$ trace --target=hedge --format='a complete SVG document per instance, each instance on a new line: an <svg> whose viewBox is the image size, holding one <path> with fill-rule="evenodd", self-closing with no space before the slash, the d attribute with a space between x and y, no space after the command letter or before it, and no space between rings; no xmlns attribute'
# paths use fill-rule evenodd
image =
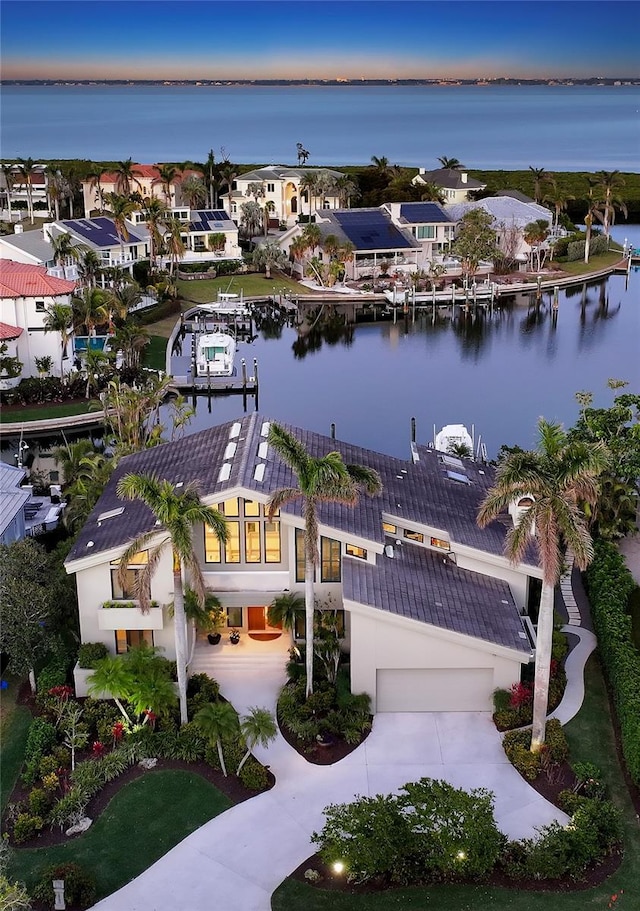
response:
<svg viewBox="0 0 640 911"><path fill-rule="evenodd" d="M640 653L633 643L631 621L628 611L629 598L634 588L634 581L615 545L598 540L595 544L595 556L586 573L586 583L591 605L592 616L600 653L606 676L612 692L620 728L623 754L629 773L636 784L640 786Z"/></svg>
<svg viewBox="0 0 640 911"><path fill-rule="evenodd" d="M568 261L573 261L582 260L585 254L586 240L579 240L568 244L567 253L567 257ZM602 235L593 235L590 241L590 256L608 252L609 242L608 238Z"/></svg>

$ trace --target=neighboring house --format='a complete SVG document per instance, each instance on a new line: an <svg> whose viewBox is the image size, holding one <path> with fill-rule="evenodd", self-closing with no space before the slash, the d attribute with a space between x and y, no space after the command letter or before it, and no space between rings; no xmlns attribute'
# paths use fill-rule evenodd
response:
<svg viewBox="0 0 640 911"><path fill-rule="evenodd" d="M318 505L320 559L315 587L321 607L330 594L343 622L345 650L349 651L352 691L367 691L376 711L490 711L494 688L512 686L532 657L526 612L535 599L542 573L533 556L516 567L502 554L506 535L514 521L508 515L481 531L476 524L477 508L493 480L492 467L452 457L426 447L414 446L410 462L373 452L308 431L289 428L314 457L338 449L347 464L363 464L380 472L384 492L374 499L363 495L355 508L328 503ZM257 413L121 459L66 560L66 571L76 577L82 642L102 641L113 654L144 640L162 648L170 659L175 656L173 621L168 608L173 596L171 549L164 549L151 582L151 596L158 604L143 614L132 600L132 581L149 556L145 550L128 566L128 581L123 589L118 580L119 559L136 534L154 530L154 516L140 501L121 501L115 492L119 478L128 473L154 473L179 487L197 481L203 501L224 511L230 536L224 546L204 527L195 528L194 542L207 587L219 597L227 612L227 625L247 632L268 630L267 605L283 591L304 591L304 524L301 501L290 502L269 522L265 506L273 490L296 485L295 477L268 444L269 422ZM303 621L296 628L296 637L304 637Z"/></svg>
<svg viewBox="0 0 640 911"><path fill-rule="evenodd" d="M527 262L532 248L524 239L523 232L526 225L541 219L548 223L550 232L549 239L554 236L551 231L553 223L553 213L548 209L533 202L523 202L512 195L488 197L478 201L447 205L445 210L455 222L459 222L466 212L479 208L489 213L493 218L499 246L508 257L523 263ZM548 249L548 242L542 245L544 249ZM558 233L566 233L562 228Z"/></svg>
<svg viewBox="0 0 640 911"><path fill-rule="evenodd" d="M250 192L250 184L259 185L263 194L256 200L262 208L270 204L270 222L275 228L280 223L295 224L301 214L309 215L309 190L305 188L304 179L306 175L318 175L322 183L312 192L311 209L336 209L342 204L342 197L335 183L345 175L341 172L324 168L282 167L274 165L253 170L240 175L233 181L231 199L228 192L222 194L224 207L236 222L240 221L242 204L257 199Z"/></svg>
<svg viewBox="0 0 640 911"><path fill-rule="evenodd" d="M431 202L404 202L402 203L388 203L383 206L389 213L394 223L399 226L408 229L415 238L421 243L422 249L419 266L422 268L431 261L436 260L446 252L454 238L455 223L439 203Z"/></svg>
<svg viewBox="0 0 640 911"><path fill-rule="evenodd" d="M450 169L442 168L430 171L420 168L418 173L412 180L412 184L416 185L425 184L432 184L441 190L446 203L456 203L465 201L469 199L469 192L474 192L484 190L486 185L470 177L465 169Z"/></svg>
<svg viewBox="0 0 640 911"><path fill-rule="evenodd" d="M12 331L21 330L14 342L16 353L22 363L22 378L36 376L38 372L34 362L36 357L50 356L53 360L55 374L60 370L61 338L58 332L45 333L44 326L48 308L54 304L64 304L70 306L71 296L76 286L75 282L49 274L46 268L2 259L0 263L0 318ZM67 365L64 372L71 367L67 351L65 358Z"/></svg>
<svg viewBox="0 0 640 911"><path fill-rule="evenodd" d="M49 241L41 228L33 230L24 231L22 225L18 223L14 225L14 234L0 235L0 258L4 258L30 265L54 266L53 250Z"/></svg>
<svg viewBox="0 0 640 911"><path fill-rule="evenodd" d="M50 237L66 233L70 234L75 243L88 247L96 252L100 259L102 267L118 267L131 271L134 263L149 256L149 232L143 224L134 225L130 220L126 222L128 238L122 240L119 236L113 219L103 216L98 216L90 219L77 219L52 222L43 226L45 235Z"/></svg>
<svg viewBox="0 0 640 911"><path fill-rule="evenodd" d="M167 197L167 189L162 183L158 166L147 164L137 164L132 167L135 180L131 182L131 192L137 192L144 198L158 198L170 209L184 204L180 189L182 181L189 176L202 176L200 172L190 169L178 173L168 188L169 193ZM118 193L118 174L111 172L104 172L99 179L86 179L81 182L82 186L85 218L90 218L92 212L104 211L108 207L106 203L106 196L110 193Z"/></svg>
<svg viewBox="0 0 640 911"><path fill-rule="evenodd" d="M182 261L214 259L237 259L242 257L242 252L238 242L238 227L225 210L192 210L188 207L179 207L172 210L172 215L184 224L184 231L182 235L186 250ZM132 214L132 220L136 226L145 224L145 211L137 211Z"/></svg>
<svg viewBox="0 0 640 911"><path fill-rule="evenodd" d="M315 211L315 223L321 232L321 243L313 253L326 263L330 260L321 245L328 236L334 236L340 245L350 243L353 249L353 258L345 263L346 279L357 280L367 276L378 276L382 263L390 275L396 272L411 272L428 267L432 260L441 258L453 236L455 223L438 203L388 203L379 207L322 211ZM304 232L304 225L296 225L283 234L279 241L281 248L289 252L292 242ZM298 262L294 264L294 270L302 271L303 264Z"/></svg>
<svg viewBox="0 0 640 911"><path fill-rule="evenodd" d="M48 180L45 163L34 164L34 170L31 176L31 195L33 203L40 209L45 205L48 211L49 204L47 192L48 188ZM28 197L27 181L20 172L18 163L12 166L13 176L10 193L12 210L15 218L15 210L26 209ZM0 169L0 194L3 198L3 205L7 206L7 186L4 172Z"/></svg>
<svg viewBox="0 0 640 911"><path fill-rule="evenodd" d="M60 487L54 484L50 489L51 496L33 495L33 484L23 484L27 473L23 467L10 465L0 461L0 544L7 545L28 536L34 536L54 529L57 525L64 506L60 497Z"/></svg>

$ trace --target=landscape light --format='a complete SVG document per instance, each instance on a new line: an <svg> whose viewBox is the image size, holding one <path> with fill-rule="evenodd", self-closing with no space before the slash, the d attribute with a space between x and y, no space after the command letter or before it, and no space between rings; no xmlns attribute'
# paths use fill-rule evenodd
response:
<svg viewBox="0 0 640 911"><path fill-rule="evenodd" d="M465 860L467 856L465 852L461 850L457 852L457 859L461 861Z"/></svg>
<svg viewBox="0 0 640 911"><path fill-rule="evenodd" d="M344 870L344 863L341 861L337 861L333 863L332 867L333 871L337 874L341 874Z"/></svg>

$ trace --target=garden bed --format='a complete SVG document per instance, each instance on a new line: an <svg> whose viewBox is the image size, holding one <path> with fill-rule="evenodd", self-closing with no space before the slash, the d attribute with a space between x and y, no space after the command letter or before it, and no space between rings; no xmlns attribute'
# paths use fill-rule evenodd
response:
<svg viewBox="0 0 640 911"><path fill-rule="evenodd" d="M331 765L343 759L359 747L369 735L371 728L367 729L363 734L359 742L351 744L342 739L334 737L330 743L322 744L305 741L297 737L278 719L278 725L281 733L286 742L310 763L318 765Z"/></svg>

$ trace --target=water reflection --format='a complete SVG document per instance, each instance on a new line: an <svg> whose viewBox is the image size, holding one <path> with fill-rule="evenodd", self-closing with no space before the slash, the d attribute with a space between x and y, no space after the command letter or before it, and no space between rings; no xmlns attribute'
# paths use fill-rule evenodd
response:
<svg viewBox="0 0 640 911"><path fill-rule="evenodd" d="M305 308L300 322L297 326L298 335L292 345L292 350L295 358L299 360L303 359L310 353L318 352L325 343L329 346L335 346L339 344L349 348L353 343L355 326L353 320L354 308L343 309L333 305L324 304L317 308Z"/></svg>

